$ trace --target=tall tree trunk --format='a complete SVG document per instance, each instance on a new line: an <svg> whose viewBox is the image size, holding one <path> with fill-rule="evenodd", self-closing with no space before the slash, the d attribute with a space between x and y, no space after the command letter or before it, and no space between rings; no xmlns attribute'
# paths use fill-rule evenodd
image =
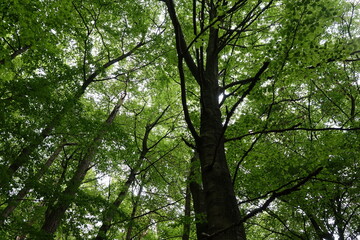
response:
<svg viewBox="0 0 360 240"><path fill-rule="evenodd" d="M176 42L176 47L179 59L179 70L182 92L182 102L184 110L184 114L188 127L195 139L197 151L199 152L205 200L206 214L208 226L208 232L205 233L210 239L217 240L229 239L234 240L245 240L246 238L244 229L236 199L225 154L224 141L224 131L219 103L218 66L219 41L218 36L218 29L210 26L206 52L206 66L204 71L202 66L196 66L187 46L181 27L177 17L173 0L165 0L166 5L175 30ZM189 116L186 101L185 75L182 68L182 62L184 59L193 76L200 86L201 95L200 100L201 113L200 120L200 136L198 136ZM209 7L209 21L210 23L218 17L215 4L210 0Z"/></svg>
<svg viewBox="0 0 360 240"><path fill-rule="evenodd" d="M182 240L188 240L190 239L191 221L190 223L191 209L191 196L189 183L188 183L186 188L185 199L184 219L183 227L183 231Z"/></svg>
<svg viewBox="0 0 360 240"><path fill-rule="evenodd" d="M72 203L79 188L97 152L97 150L101 142L109 127L113 122L125 98L125 94L124 94L114 108L105 122L103 127L98 134L94 139L91 144L88 148L86 153L84 157L79 161L76 172L74 174L67 184L66 188L61 194L55 203L55 204L48 206L47 210L45 214L45 220L42 226L41 231L45 234L50 238L56 231L66 211Z"/></svg>
<svg viewBox="0 0 360 240"><path fill-rule="evenodd" d="M23 148L18 156L13 160L8 169L8 177L12 177L13 174L21 167L28 162L30 155L34 152L36 148L40 146L47 137L51 134L53 130L60 122L64 115L71 111L75 104L81 97L85 92L88 86L93 82L94 78L89 78L85 80L81 87L79 87L73 97L69 99L62 109L56 114L52 118L39 135L34 138L27 146Z"/></svg>
<svg viewBox="0 0 360 240"><path fill-rule="evenodd" d="M242 240L246 239L243 226L240 221L241 217L236 200L232 183L225 155L223 127L221 120L221 113L219 108L218 99L217 70L217 56L213 54L208 55L207 68L205 74L205 79L201 87L201 114L200 141L197 147L198 148L202 172L202 178L204 190L207 218L209 230L208 235L216 234L210 239L237 239ZM208 50L209 53L217 49L211 50L212 45L209 45ZM209 38L217 38L215 34ZM234 223L240 223L235 226Z"/></svg>
<svg viewBox="0 0 360 240"><path fill-rule="evenodd" d="M127 180L123 186L116 199L109 207L109 208L105 210L102 224L95 239L96 240L103 240L107 239L106 235L111 226L112 221L116 214L117 210L125 198L128 192L128 190L135 179L136 175L134 170L132 170L129 175Z"/></svg>

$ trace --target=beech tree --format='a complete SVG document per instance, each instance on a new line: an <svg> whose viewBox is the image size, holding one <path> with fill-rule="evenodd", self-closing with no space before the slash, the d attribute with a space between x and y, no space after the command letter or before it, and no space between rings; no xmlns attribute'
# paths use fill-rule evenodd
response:
<svg viewBox="0 0 360 240"><path fill-rule="evenodd" d="M357 239L360 235L359 170L360 92L359 67L360 45L360 10L356 0L226 0L76 1L4 1L0 5L0 107L0 143L0 229L4 239L184 239Z"/></svg>
<svg viewBox="0 0 360 240"><path fill-rule="evenodd" d="M246 239L243 222L267 208L269 204L277 198L291 193L300 187L300 182L291 188L280 191L283 187L269 192L260 198L269 197L262 206L242 215L240 214L236 197L233 187L242 176L239 172L242 163L257 143L262 135L272 132L301 131L311 131L311 141L314 137L313 131L332 129L326 128L316 129L318 125L331 125L332 116L326 120L326 115L316 116L314 95L322 94L335 106L340 105L325 93L323 87L317 85L318 79L326 78L324 72L340 67L348 68L347 62L357 61L351 57L357 53L350 26L353 16L347 21L334 7L336 3L305 1L298 2L288 1L206 1L176 4L171 0L164 0L175 34L179 74L181 80L182 102L185 120L194 140L194 148L199 152L206 217L208 228L204 234L205 238L218 239ZM230 175L229 162L226 158L226 150L225 141L241 140L242 137L230 137L246 126L250 127L248 135L258 135L244 155L237 160L232 180ZM198 125L195 125L188 106L188 87L183 62L185 62L195 82L196 87L198 112L200 110ZM348 36L339 35L338 39L351 48L342 47L340 51L338 45L327 47L326 43L330 44L331 40L327 39L328 32L335 28L334 15L342 16L343 24L347 23ZM342 108L338 107L345 116L343 120L334 120L336 126L341 121L341 127L336 127L332 130L359 130L351 126L354 112L346 113ZM307 113L297 107L277 107L281 103L294 103L301 106L303 101L307 101ZM319 174L322 167L312 172L308 166L311 173L306 180ZM358 87L358 81L356 76L349 84ZM243 118L239 112L247 109L251 108ZM255 108L256 101L263 105ZM350 3L353 15L355 6ZM178 15L176 11L181 11L184 17ZM300 78L292 81L296 75ZM187 21L184 15L190 16ZM247 100L253 104L246 104ZM245 197L238 194L238 198Z"/></svg>

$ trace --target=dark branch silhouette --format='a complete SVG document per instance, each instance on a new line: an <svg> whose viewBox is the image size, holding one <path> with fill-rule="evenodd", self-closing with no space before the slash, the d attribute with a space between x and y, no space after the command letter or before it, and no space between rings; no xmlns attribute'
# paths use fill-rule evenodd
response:
<svg viewBox="0 0 360 240"><path fill-rule="evenodd" d="M276 190L272 192L272 194L265 202L262 206L253 210L243 217L240 222L236 223L233 224L226 228L216 232L206 237L206 239L210 239L215 236L224 232L231 228L232 228L244 222L262 212L267 209L268 206L276 199L283 196L288 195L295 191L298 191L300 187L306 183L321 172L323 168L324 167L320 167L315 170L315 171L311 173L306 177L302 179L302 180L292 187L278 192Z"/></svg>
<svg viewBox="0 0 360 240"><path fill-rule="evenodd" d="M360 127L350 128L345 128L341 127L337 128L335 127L321 128L312 128L296 127L300 125L301 124L298 124L294 126L289 128L281 129L276 129L259 131L248 133L238 137L230 138L226 139L225 142L240 140L245 137L255 135L262 134L275 133L279 133L291 131L313 131L311 132L320 131L359 131L360 129Z"/></svg>

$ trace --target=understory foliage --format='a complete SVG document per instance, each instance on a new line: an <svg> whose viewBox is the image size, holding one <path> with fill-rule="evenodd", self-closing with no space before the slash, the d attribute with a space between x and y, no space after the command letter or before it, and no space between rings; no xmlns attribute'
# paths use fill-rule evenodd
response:
<svg viewBox="0 0 360 240"><path fill-rule="evenodd" d="M355 0L200 0L196 1L174 0L129 1L89 0L20 1L2 0L0 6L0 239L183 239L268 239L331 240L360 239L360 4Z"/></svg>

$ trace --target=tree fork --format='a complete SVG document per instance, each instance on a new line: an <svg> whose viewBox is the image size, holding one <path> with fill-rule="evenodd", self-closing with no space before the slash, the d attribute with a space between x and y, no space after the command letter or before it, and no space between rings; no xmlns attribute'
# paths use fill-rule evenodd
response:
<svg viewBox="0 0 360 240"><path fill-rule="evenodd" d="M205 199L207 221L209 228L207 233L199 233L209 235L227 227L227 230L218 235L214 236L213 240L222 239L230 239L245 240L246 238L243 225L232 226L233 222L239 222L241 218L237 204L228 166L226 160L224 145L223 126L222 127L221 113L218 102L218 95L219 91L218 80L218 55L219 47L218 30L212 27L210 27L206 60L206 68L202 75L199 72L198 66L194 65L194 61L188 50L175 9L174 4L172 0L165 0L169 14L173 24L176 40L176 47L178 55L179 66L182 66L180 61L184 59L193 76L201 87L201 97L200 102L201 106L200 135L198 139L191 122L187 121L189 127L195 140L200 159ZM210 21L216 18L217 12L215 7L211 6L210 13ZM182 82L182 91L186 91L184 83L184 76L181 68L179 70L180 75ZM187 112L187 106L183 105L184 111ZM187 97L182 94L182 98Z"/></svg>

